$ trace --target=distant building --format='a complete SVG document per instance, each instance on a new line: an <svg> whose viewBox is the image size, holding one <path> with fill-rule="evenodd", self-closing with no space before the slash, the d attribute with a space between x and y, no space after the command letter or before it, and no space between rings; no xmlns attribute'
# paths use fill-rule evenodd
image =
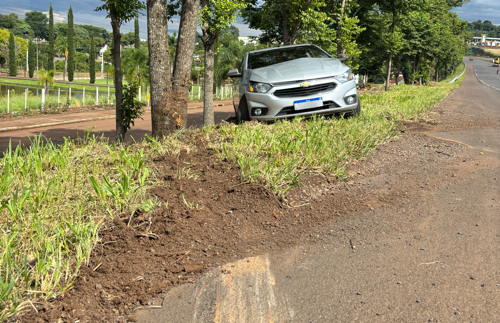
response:
<svg viewBox="0 0 500 323"><path fill-rule="evenodd" d="M238 37L238 41L239 40L244 42L244 45L253 44L253 45L257 45L257 41L254 39L252 39L248 37Z"/></svg>
<svg viewBox="0 0 500 323"><path fill-rule="evenodd" d="M488 37L486 36L488 35L484 34L480 37L473 37L473 41L471 42L475 45L480 46L487 46L496 47L500 46L500 38L494 38Z"/></svg>

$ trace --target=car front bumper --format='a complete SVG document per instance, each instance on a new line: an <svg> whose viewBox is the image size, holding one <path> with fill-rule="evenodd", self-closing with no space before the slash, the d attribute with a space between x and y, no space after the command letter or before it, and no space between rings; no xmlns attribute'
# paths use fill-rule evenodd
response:
<svg viewBox="0 0 500 323"><path fill-rule="evenodd" d="M315 84L332 83L336 83L336 87L332 90L322 93L322 92L307 96L295 97L280 97L273 95L276 91L285 89L296 88L298 84L294 85L274 86L269 92L264 94L245 91L245 95L249 112L250 118L255 120L268 121L299 116L309 116L317 114L329 114L350 112L356 109L358 104L358 99L356 85L354 80L341 84L337 82L334 78L322 79L320 83ZM322 98L324 106L316 108L301 110L295 110L294 105L295 101L317 98ZM344 99L350 96L356 96L356 101L352 104L347 104ZM256 108L259 108L266 113L263 115L258 116L253 113Z"/></svg>

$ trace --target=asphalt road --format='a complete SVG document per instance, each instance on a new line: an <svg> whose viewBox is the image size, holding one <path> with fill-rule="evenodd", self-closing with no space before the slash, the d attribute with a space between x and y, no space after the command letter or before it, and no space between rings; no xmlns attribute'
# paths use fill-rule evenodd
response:
<svg viewBox="0 0 500 323"><path fill-rule="evenodd" d="M496 89L500 89L500 70L498 75L497 72L500 68L500 67L493 67L492 61L486 62L482 60L475 59L474 61L469 61L469 58L464 58L464 62L469 64L473 67L476 72L477 78L478 78L487 84Z"/></svg>
<svg viewBox="0 0 500 323"><path fill-rule="evenodd" d="M500 322L500 242L499 205L500 156L499 127L440 133L433 135L449 140L459 141L473 147L474 156L488 148L489 166L461 171L455 180L438 172L443 185L417 199L406 199L403 195L399 209L387 209L383 206L324 227L326 232L336 226L342 226L353 235L367 237L354 251L346 240L326 237L315 245L288 249L274 254L266 254L231 263L210 272L193 285L184 285L169 292L163 302L163 307L139 313L139 322L147 323L174 322L390 322ZM497 121L500 117L500 92L479 83L472 72L468 71L462 88L453 93L447 100L458 105L460 111L479 116L486 115ZM487 63L476 62L472 64L489 83L496 84L495 74L488 71ZM404 232L397 230L404 218L413 228Z"/></svg>

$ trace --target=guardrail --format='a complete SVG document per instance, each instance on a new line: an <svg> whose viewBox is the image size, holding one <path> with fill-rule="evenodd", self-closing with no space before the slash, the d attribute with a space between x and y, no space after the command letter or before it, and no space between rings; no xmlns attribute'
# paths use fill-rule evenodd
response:
<svg viewBox="0 0 500 323"><path fill-rule="evenodd" d="M461 74L450 81L449 83L453 83L459 79L465 72L466 71L466 67L464 63L464 69Z"/></svg>

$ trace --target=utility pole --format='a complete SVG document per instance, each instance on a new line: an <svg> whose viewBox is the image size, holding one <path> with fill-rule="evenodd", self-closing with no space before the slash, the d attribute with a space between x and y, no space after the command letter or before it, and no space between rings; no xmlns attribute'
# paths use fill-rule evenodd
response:
<svg viewBox="0 0 500 323"><path fill-rule="evenodd" d="M26 71L29 71L28 58L28 49L26 52L26 67L24 75L25 78L26 76Z"/></svg>
<svg viewBox="0 0 500 323"><path fill-rule="evenodd" d="M38 61L38 39L35 40L36 45L36 49L37 57L36 55L37 61L37 77L38 75L39 68Z"/></svg>

